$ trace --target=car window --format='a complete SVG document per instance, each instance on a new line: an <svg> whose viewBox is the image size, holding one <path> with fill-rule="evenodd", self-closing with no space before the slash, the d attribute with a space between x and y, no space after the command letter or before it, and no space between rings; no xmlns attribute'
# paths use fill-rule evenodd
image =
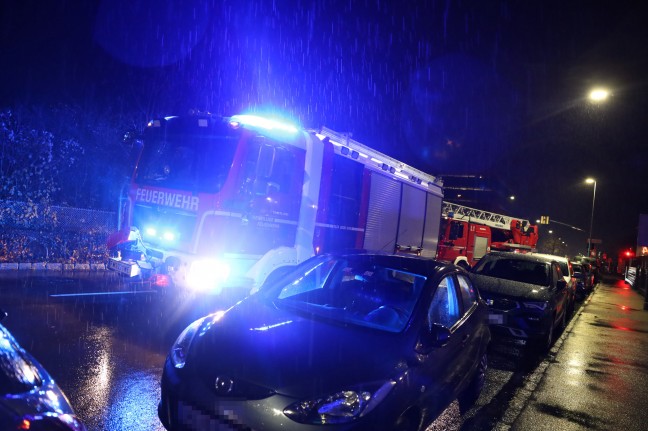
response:
<svg viewBox="0 0 648 431"><path fill-rule="evenodd" d="M474 273L508 280L537 285L545 286L549 286L549 264L545 262L522 259L508 258L500 258L496 259L491 259L474 268Z"/></svg>
<svg viewBox="0 0 648 431"><path fill-rule="evenodd" d="M370 327L393 332L400 332L405 328L411 317L427 279L425 275L407 270L402 262L388 257L371 257L357 255L343 258L314 259L305 263L263 291L262 295L276 306L288 308L336 321Z"/></svg>
<svg viewBox="0 0 648 431"><path fill-rule="evenodd" d="M435 292L428 311L428 321L430 325L434 323L440 324L450 329L461 317L459 300L454 279L452 276L447 276L441 280Z"/></svg>
<svg viewBox="0 0 648 431"><path fill-rule="evenodd" d="M471 309L472 306L477 303L477 293L470 279L464 275L458 273L457 277L461 293L461 299L463 303L464 313Z"/></svg>
<svg viewBox="0 0 648 431"><path fill-rule="evenodd" d="M313 290L323 288L336 262L335 260L328 260L320 262L315 268L311 268L299 278L292 283L284 287L277 298L282 299L293 296Z"/></svg>
<svg viewBox="0 0 648 431"><path fill-rule="evenodd" d="M554 280L558 280L566 278L565 277L560 266L556 264L557 265L552 265L554 274L552 275L554 276Z"/></svg>
<svg viewBox="0 0 648 431"><path fill-rule="evenodd" d="M567 278L571 276L571 272L568 263L563 261L558 261L558 264L562 273L564 277L568 277Z"/></svg>

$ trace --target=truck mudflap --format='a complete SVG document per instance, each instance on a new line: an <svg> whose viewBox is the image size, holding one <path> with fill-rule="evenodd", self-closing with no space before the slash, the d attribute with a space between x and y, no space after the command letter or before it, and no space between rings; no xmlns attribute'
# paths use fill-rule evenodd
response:
<svg viewBox="0 0 648 431"><path fill-rule="evenodd" d="M142 270L139 264L135 261L125 261L118 258L109 258L106 265L107 269L112 270L120 274L130 277L134 277L138 276L142 274Z"/></svg>

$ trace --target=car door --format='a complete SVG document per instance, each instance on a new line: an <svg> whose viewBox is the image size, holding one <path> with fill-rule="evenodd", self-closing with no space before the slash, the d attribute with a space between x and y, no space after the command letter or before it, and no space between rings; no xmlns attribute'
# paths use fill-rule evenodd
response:
<svg viewBox="0 0 648 431"><path fill-rule="evenodd" d="M555 312L554 323L554 327L559 322L563 315L567 311L569 303L570 287L568 286L561 288L558 287L558 281L562 280L566 281L560 266L555 261L552 265L552 289L554 290L553 299Z"/></svg>
<svg viewBox="0 0 648 431"><path fill-rule="evenodd" d="M460 336L462 341L461 352L461 356L457 358L461 362L458 366L459 373L457 377L457 385L463 386L471 376L469 372L480 361L480 351L485 333L481 331L487 330L488 326L486 322L487 314L478 312L478 297L477 290L468 276L464 274L457 274L456 277L458 284L460 299L462 306L462 317L456 326L455 333Z"/></svg>
<svg viewBox="0 0 648 431"><path fill-rule="evenodd" d="M461 298L459 284L455 274L448 274L440 280L433 292L431 300L428 307L425 325L428 329L436 324L441 325L449 329L451 334L447 341L444 345L432 348L420 357L421 361L421 378L424 383L422 387L425 404L437 408L442 408L456 398L458 386L466 369L464 350L466 343L470 338L470 334L465 324L464 313L464 305Z"/></svg>

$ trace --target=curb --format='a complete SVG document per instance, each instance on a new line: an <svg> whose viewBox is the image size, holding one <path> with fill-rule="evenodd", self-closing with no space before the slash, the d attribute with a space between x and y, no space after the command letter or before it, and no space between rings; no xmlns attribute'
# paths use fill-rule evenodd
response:
<svg viewBox="0 0 648 431"><path fill-rule="evenodd" d="M576 311L575 310L569 323L565 328L550 350L550 354L542 361L531 375L527 377L523 386L518 389L509 403L509 407L502 416L493 429L497 431L508 431L526 406L529 399L544 376L546 370L557 354L567 336L568 336L577 320L579 319L583 309L590 301L594 293L599 287L598 283Z"/></svg>
<svg viewBox="0 0 648 431"><path fill-rule="evenodd" d="M103 263L97 263L87 264L89 263L77 264L36 262L34 263L0 263L0 271L18 271L16 270L25 271L82 271L105 271L107 266Z"/></svg>

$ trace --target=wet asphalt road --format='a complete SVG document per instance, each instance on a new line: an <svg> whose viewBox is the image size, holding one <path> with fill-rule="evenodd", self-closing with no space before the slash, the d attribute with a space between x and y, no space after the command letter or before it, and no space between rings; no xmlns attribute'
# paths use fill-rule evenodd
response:
<svg viewBox="0 0 648 431"><path fill-rule="evenodd" d="M211 311L224 308L228 302L160 291L145 283L123 279L112 272L68 273L8 272L0 274L0 306L10 314L4 323L16 337L51 373L68 396L77 414L86 424L88 431L155 431L163 429L157 418L156 408L159 397L159 381L168 349L185 326ZM486 386L475 407L461 417L455 402L428 430L493 430L502 418L518 390L544 358L528 354L523 348L497 338L491 345Z"/></svg>

